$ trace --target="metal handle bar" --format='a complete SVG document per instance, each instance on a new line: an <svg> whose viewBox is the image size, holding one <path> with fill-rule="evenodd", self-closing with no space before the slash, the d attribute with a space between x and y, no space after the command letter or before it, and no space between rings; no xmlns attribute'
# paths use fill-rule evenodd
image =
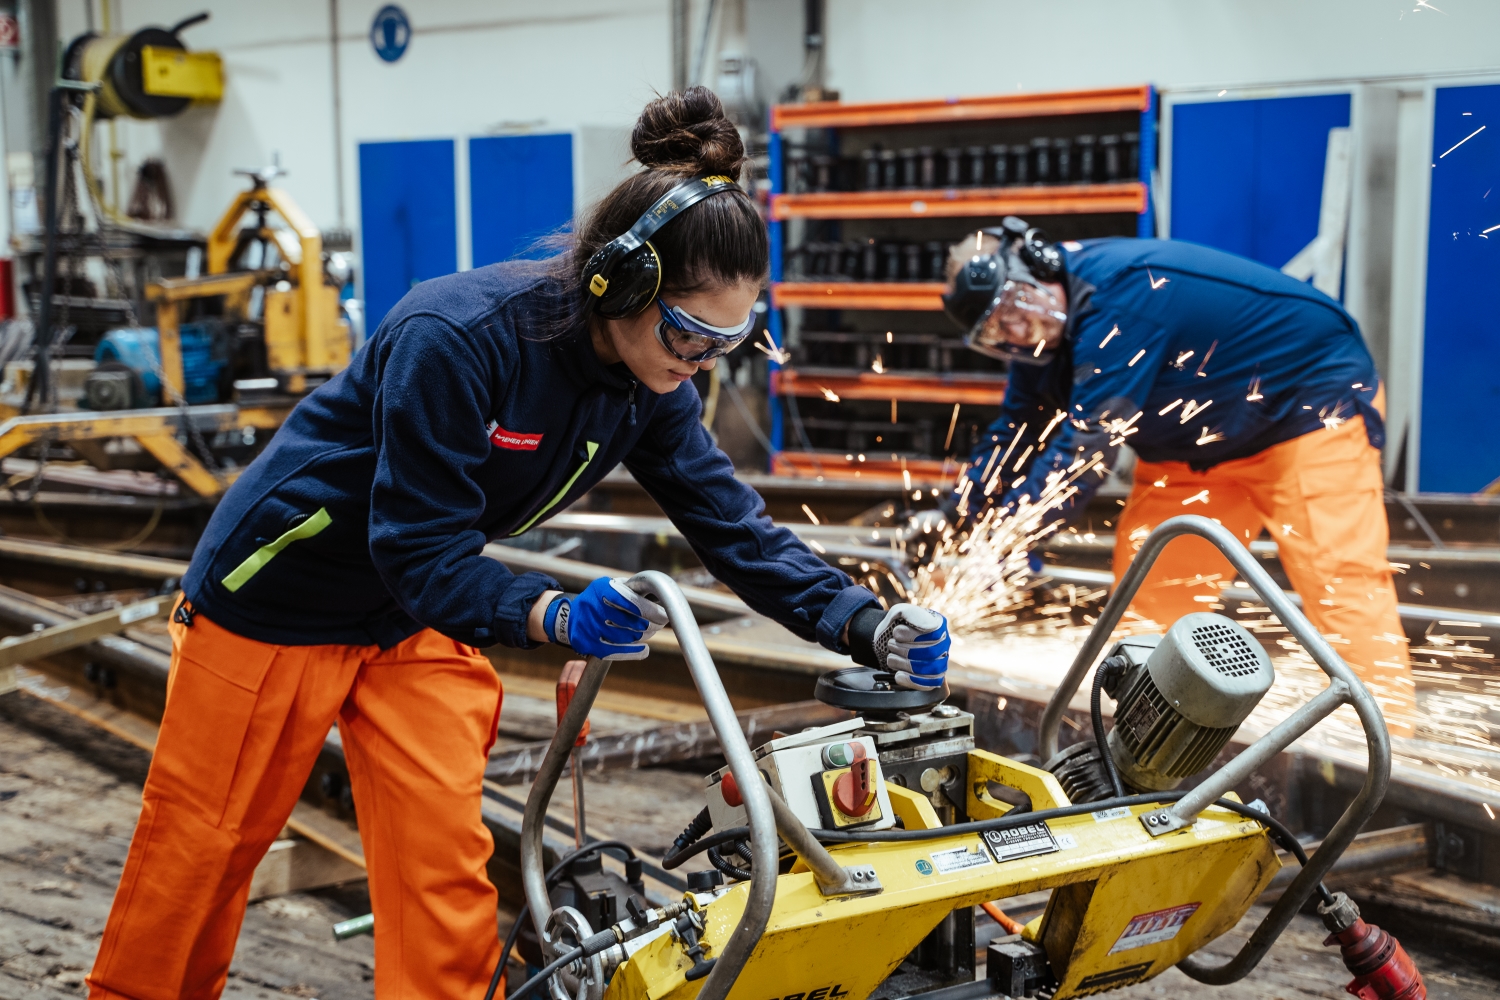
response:
<svg viewBox="0 0 1500 1000"><path fill-rule="evenodd" d="M1195 534L1214 544L1330 678L1331 686L1205 781L1171 810L1174 825L1185 825L1219 793L1197 802L1216 788L1224 790L1297 738L1344 702L1354 705L1367 741L1367 772L1362 788L1239 953L1224 966L1210 967L1189 956L1177 964L1186 974L1201 982L1218 986L1238 980L1255 967L1381 803L1389 780L1391 753L1388 730L1374 697L1234 535L1218 523L1199 515L1183 515L1165 521L1150 534L1107 603L1099 619L1043 713L1040 730L1040 751L1043 761L1056 755L1061 716L1165 545L1178 535Z"/></svg>
<svg viewBox="0 0 1500 1000"><path fill-rule="evenodd" d="M750 831L752 857L756 859L744 910L699 992L699 1000L724 1000L760 939L769 920L776 890L778 846L776 825L769 794L688 603L674 580L662 573L648 570L627 580L629 588L662 604L743 799ZM550 799L608 670L609 662L590 657L576 692L557 729L528 796L522 825L521 870L526 899L541 942L551 946L544 929L552 907L546 888L543 866L543 822Z"/></svg>

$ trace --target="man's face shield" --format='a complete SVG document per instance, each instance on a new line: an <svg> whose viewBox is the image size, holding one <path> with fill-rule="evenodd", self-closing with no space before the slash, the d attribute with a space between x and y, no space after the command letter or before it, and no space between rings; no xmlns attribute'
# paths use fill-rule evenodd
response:
<svg viewBox="0 0 1500 1000"><path fill-rule="evenodd" d="M1050 362L1062 337L1067 316L1056 296L1048 289L1031 281L1009 277L1000 286L989 307L971 327L964 340L969 348L987 356L1029 364L1044 365Z"/></svg>

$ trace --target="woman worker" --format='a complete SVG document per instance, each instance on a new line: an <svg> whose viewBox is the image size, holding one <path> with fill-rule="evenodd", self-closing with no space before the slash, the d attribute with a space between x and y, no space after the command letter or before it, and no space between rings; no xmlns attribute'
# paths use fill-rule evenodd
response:
<svg viewBox="0 0 1500 1000"><path fill-rule="evenodd" d="M584 655L638 659L666 617L660 607L606 578L573 595L541 573L514 574L480 552L489 540L518 535L565 507L622 462L685 534L705 566L763 615L916 688L942 685L949 642L941 615L905 604L883 611L874 597L773 523L700 424L701 402L687 380L745 339L768 267L767 231L752 201L735 183L745 156L739 136L708 89L696 88L648 104L631 137L642 170L615 187L580 226L571 251L549 261L502 263L424 283L398 303L348 369L301 401L265 451L230 488L198 545L173 622L174 650L167 705L135 835L90 981L92 997L216 997L224 987L254 868L289 816L332 723L337 722L348 763L376 919L376 993L383 996L461 996L482 991L498 958L495 892L484 872L493 844L480 818L482 773L500 713L501 685L479 646L561 643Z"/></svg>

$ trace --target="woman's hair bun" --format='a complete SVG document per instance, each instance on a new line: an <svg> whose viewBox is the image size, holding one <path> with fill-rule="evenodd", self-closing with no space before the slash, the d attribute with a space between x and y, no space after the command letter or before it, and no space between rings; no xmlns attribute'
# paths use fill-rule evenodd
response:
<svg viewBox="0 0 1500 1000"><path fill-rule="evenodd" d="M737 180L746 157L742 140L736 127L726 116L720 100L707 87L695 86L682 91L669 93L650 102L642 112L632 132L631 147L635 159L648 168L697 176L721 174Z"/></svg>

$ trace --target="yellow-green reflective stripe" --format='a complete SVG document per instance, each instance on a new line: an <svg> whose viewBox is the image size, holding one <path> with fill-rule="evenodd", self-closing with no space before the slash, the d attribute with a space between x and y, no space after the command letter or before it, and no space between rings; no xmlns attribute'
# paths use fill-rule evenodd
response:
<svg viewBox="0 0 1500 1000"><path fill-rule="evenodd" d="M512 533L512 537L523 533L548 511L562 500L590 463L596 453L599 446L597 442L586 442L588 456L584 461L551 500L523 525Z"/></svg>
<svg viewBox="0 0 1500 1000"><path fill-rule="evenodd" d="M275 556L292 542L313 537L330 525L331 517L325 508L320 508L316 513L268 544L258 549L222 580L223 587L234 593L247 582Z"/></svg>

